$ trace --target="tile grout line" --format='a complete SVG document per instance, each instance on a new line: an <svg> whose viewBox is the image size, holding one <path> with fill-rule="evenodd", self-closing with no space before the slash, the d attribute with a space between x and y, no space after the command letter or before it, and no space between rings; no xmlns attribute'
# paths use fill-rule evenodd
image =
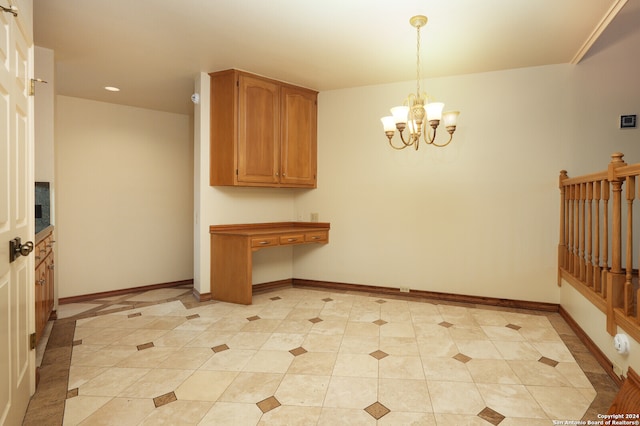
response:
<svg viewBox="0 0 640 426"><path fill-rule="evenodd" d="M43 361L43 368L53 365L62 366L58 361L61 361L57 358L66 358L61 353L64 348L63 340L68 346L68 351L66 373L64 380L65 388L62 396L66 398L66 396L69 373L69 366L71 361L72 347L76 319L93 317L113 313L113 311L107 312L98 312L98 315L83 316L86 312L67 318L65 318L55 321L53 327L51 334L51 340L47 344ZM42 406L41 397L42 393L50 390L39 388L31 401L24 424L38 424L34 416L30 411L40 406L37 411L41 411ZM570 352L578 366L586 373L586 371L580 362L580 358L576 356L576 349L574 345L569 345L565 339L567 336L571 338L571 335L558 328L556 321L549 321L554 330ZM199 304L185 303L183 295L178 297L160 300L152 302L142 302L140 307L151 306L178 300L182 302L183 306L188 309L199 306L203 306L209 303ZM587 378L596 391L596 396L591 405L585 414L587 416L591 408L595 405L598 398L599 390L596 386L600 383L594 384L591 376L585 374ZM377 400L379 403L380 393L380 360L378 360L378 372L377 395ZM556 313L537 313L532 310L531 314L544 316L549 320ZM47 401L46 407L52 406L59 402L60 398L56 398L54 403L53 399ZM378 339L377 345L379 350L381 342L381 328L378 328ZM468 309L481 309L487 307L481 306L472 306L474 307L464 306ZM380 295L369 294L365 292L361 295L380 298ZM345 335L343 331L341 342L338 348L338 353L344 341ZM67 339L63 339L59 336L66 331L66 335ZM287 372L285 372L280 380L278 387L282 384L282 381ZM64 413L64 399L62 399L62 416ZM313 289L317 291L333 292L329 290ZM505 312L521 312L504 309ZM449 305L446 303L436 303L436 305ZM118 302L122 303L125 299L118 299ZM47 380L40 385L43 386L49 381ZM49 414L46 419L51 420L51 416ZM55 359L56 362L51 363L51 359ZM353 312L353 305L349 312ZM326 393L323 402L323 405L326 398ZM62 423L62 417L60 417L60 423ZM380 312L380 317L382 317L382 312ZM427 303L433 303L431 300ZM43 379L44 377L44 368L43 370ZM410 321L414 324L413 320ZM134 304L140 302L134 302ZM51 392L47 392L49 395ZM262 417L265 413L260 416Z"/></svg>

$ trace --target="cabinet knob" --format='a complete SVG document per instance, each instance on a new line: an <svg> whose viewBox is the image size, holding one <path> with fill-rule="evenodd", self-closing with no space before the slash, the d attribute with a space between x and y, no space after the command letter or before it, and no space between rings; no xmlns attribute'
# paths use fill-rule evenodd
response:
<svg viewBox="0 0 640 426"><path fill-rule="evenodd" d="M37 281L37 283L42 286L45 285L46 281L47 280L41 279Z"/></svg>

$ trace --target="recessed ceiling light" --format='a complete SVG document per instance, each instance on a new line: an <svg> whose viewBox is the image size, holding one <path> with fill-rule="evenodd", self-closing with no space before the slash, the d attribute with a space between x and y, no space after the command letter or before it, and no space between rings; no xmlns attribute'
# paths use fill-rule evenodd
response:
<svg viewBox="0 0 640 426"><path fill-rule="evenodd" d="M111 86L104 86L105 90L113 92L119 92L120 90L119 88Z"/></svg>

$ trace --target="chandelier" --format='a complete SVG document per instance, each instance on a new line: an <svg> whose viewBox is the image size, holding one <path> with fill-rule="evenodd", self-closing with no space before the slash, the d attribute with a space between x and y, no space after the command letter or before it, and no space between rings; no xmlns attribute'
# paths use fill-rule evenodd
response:
<svg viewBox="0 0 640 426"><path fill-rule="evenodd" d="M392 148L399 150L412 146L418 151L421 136L427 145L428 144L438 147L443 147L449 144L452 140L456 127L459 111L453 111L443 112L444 104L440 102L429 102L426 94L420 92L420 28L427 24L427 16L417 15L410 18L410 24L417 29L417 75L416 79L417 85L416 93L408 96L403 105L391 108L391 116L381 118L385 133ZM439 144L435 142L438 127L442 119L449 136L447 141ZM401 145L394 145L393 138L396 128L400 135ZM405 136L404 130L408 130Z"/></svg>

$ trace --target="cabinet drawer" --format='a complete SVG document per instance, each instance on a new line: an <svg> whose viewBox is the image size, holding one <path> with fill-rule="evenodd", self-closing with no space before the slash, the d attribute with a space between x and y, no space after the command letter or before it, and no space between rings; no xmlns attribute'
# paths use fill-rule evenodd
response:
<svg viewBox="0 0 640 426"><path fill-rule="evenodd" d="M280 241L279 239L281 245L300 244L305 242L305 235L301 233L302 234L292 234L288 235L280 236Z"/></svg>
<svg viewBox="0 0 640 426"><path fill-rule="evenodd" d="M47 237L38 243L34 246L34 254L36 265L44 259L51 253L52 241L52 237Z"/></svg>
<svg viewBox="0 0 640 426"><path fill-rule="evenodd" d="M326 231L320 231L316 232L312 232L306 233L305 237L305 241L308 242L327 242L328 240L328 232Z"/></svg>
<svg viewBox="0 0 640 426"><path fill-rule="evenodd" d="M278 237L257 237L251 239L251 247L254 248L266 247L271 246L278 245L279 243Z"/></svg>

